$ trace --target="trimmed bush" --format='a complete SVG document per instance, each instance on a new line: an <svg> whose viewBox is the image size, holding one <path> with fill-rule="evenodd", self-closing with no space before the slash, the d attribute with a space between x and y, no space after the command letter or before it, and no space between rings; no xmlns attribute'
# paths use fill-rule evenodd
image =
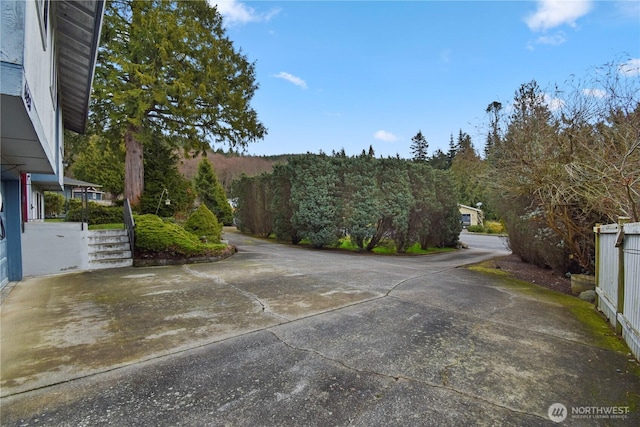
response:
<svg viewBox="0 0 640 427"><path fill-rule="evenodd" d="M473 232L484 233L485 231L485 227L481 225L471 225L467 227L467 229L469 232Z"/></svg>
<svg viewBox="0 0 640 427"><path fill-rule="evenodd" d="M178 225L164 221L154 214L135 215L136 227L136 256L148 257L154 255L172 258L184 257L188 258L192 257L207 256L215 255L226 248L226 245L207 243L201 243L198 237Z"/></svg>
<svg viewBox="0 0 640 427"><path fill-rule="evenodd" d="M204 203L199 206L197 210L192 213L184 224L184 229L199 238L206 237L208 243L220 243L222 227L219 223L216 217Z"/></svg>
<svg viewBox="0 0 640 427"><path fill-rule="evenodd" d="M60 193L46 191L44 192L45 208L45 218L52 218L57 217L64 213L65 197Z"/></svg>
<svg viewBox="0 0 640 427"><path fill-rule="evenodd" d="M100 205L94 202L88 202L88 224L91 225L99 224L122 223L123 221L123 209L120 207L116 207ZM65 221L74 222L80 222L82 219L82 206L80 205L69 209Z"/></svg>
<svg viewBox="0 0 640 427"><path fill-rule="evenodd" d="M504 234L505 230L504 226L501 222L495 221L486 221L485 224L485 230L487 233L494 234Z"/></svg>

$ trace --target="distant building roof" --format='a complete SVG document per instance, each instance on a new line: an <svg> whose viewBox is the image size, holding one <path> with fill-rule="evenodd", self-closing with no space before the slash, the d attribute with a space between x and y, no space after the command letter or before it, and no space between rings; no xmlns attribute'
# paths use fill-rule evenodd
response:
<svg viewBox="0 0 640 427"><path fill-rule="evenodd" d="M479 212L482 212L482 210L480 209L465 205L459 204L458 203L459 208L464 208Z"/></svg>
<svg viewBox="0 0 640 427"><path fill-rule="evenodd" d="M102 187L102 185L97 184L84 181L75 179L68 177L65 176L63 182L64 186L83 187Z"/></svg>

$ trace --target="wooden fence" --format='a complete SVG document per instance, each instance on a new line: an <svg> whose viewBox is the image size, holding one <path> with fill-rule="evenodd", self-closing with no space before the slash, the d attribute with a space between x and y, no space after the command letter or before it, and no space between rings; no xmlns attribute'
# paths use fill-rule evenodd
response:
<svg viewBox="0 0 640 427"><path fill-rule="evenodd" d="M593 228L596 235L596 277L597 307L602 311L618 334L622 335L635 357L640 361L640 223L626 223L622 218L619 224L600 225Z"/></svg>

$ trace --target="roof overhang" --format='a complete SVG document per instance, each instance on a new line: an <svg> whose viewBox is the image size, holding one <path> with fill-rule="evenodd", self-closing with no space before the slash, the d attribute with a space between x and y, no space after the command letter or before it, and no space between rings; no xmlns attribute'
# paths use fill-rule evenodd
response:
<svg viewBox="0 0 640 427"><path fill-rule="evenodd" d="M104 10L104 0L71 1L67 0L52 2L56 19L59 90L63 115L64 127L78 133L83 133L86 127L92 85L97 57Z"/></svg>
<svg viewBox="0 0 640 427"><path fill-rule="evenodd" d="M100 188L103 186L101 185L76 179L64 176L63 182L64 186L75 187L91 187Z"/></svg>

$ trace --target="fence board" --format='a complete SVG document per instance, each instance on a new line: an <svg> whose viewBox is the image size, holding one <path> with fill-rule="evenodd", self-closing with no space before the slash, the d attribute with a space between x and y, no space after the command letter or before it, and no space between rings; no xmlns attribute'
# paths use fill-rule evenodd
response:
<svg viewBox="0 0 640 427"><path fill-rule="evenodd" d="M640 229L638 234L631 234L633 228L625 226L624 259L625 288L624 301L624 305L622 317L623 336L636 356L640 355Z"/></svg>
<svg viewBox="0 0 640 427"><path fill-rule="evenodd" d="M615 224L605 225L596 229L599 243L597 264L598 280L596 291L599 297L598 302L598 309L604 313L613 327L617 325L621 328L623 338L627 343L635 357L640 360L640 223L624 224L624 240L622 246L622 258L624 266L624 302L618 308L618 286L620 251L615 245L618 235L619 226Z"/></svg>
<svg viewBox="0 0 640 427"><path fill-rule="evenodd" d="M599 297L599 308L615 329L617 318L618 270L619 251L615 247L616 238L618 231L618 224L600 226L600 244L599 257L598 261L600 266L597 286L596 291Z"/></svg>

